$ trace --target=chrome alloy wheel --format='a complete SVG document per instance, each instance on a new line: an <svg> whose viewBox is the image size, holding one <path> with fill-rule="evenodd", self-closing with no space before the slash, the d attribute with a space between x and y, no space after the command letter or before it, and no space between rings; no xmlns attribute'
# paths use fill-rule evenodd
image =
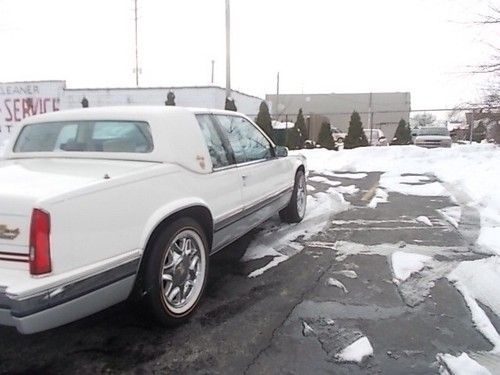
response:
<svg viewBox="0 0 500 375"><path fill-rule="evenodd" d="M175 314L181 314L189 310L196 302L203 287L205 276L207 259L203 241L197 232L191 229L184 229L179 232L170 243L169 247L165 252L162 263L162 269L160 277L162 300L167 306L170 311Z"/></svg>
<svg viewBox="0 0 500 375"><path fill-rule="evenodd" d="M303 174L299 179L297 187L297 194L296 198L297 206L297 212L301 219L302 218L303 218L305 214L306 206L307 195L305 178Z"/></svg>

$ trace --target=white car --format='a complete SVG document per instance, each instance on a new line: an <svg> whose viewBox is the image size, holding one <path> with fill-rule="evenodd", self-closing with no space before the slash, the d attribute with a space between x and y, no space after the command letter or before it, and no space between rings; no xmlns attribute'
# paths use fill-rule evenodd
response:
<svg viewBox="0 0 500 375"><path fill-rule="evenodd" d="M374 146L387 146L388 144L387 140L382 130L380 129L372 129L370 132L370 129L364 129L365 135L368 141L369 145Z"/></svg>
<svg viewBox="0 0 500 375"><path fill-rule="evenodd" d="M289 156L285 147L277 146L248 118L235 112L164 107L114 107L55 112L25 119L0 165L0 324L14 326L22 333L32 333L52 328L92 314L136 295L163 325L178 324L192 315L203 293L209 268L209 256L237 239L279 211L284 222L299 222L304 217L306 208L306 162L302 156Z"/></svg>
<svg viewBox="0 0 500 375"><path fill-rule="evenodd" d="M449 132L447 128L443 127L423 127L418 129L417 134L414 141L415 145L422 147L429 148L443 147L450 148L452 144L452 140Z"/></svg>

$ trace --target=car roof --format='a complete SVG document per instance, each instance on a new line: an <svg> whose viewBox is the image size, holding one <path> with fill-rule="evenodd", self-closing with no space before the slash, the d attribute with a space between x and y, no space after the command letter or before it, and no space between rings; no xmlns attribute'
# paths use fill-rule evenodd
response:
<svg viewBox="0 0 500 375"><path fill-rule="evenodd" d="M72 109L63 110L59 111L32 116L24 120L25 123L32 123L54 121L61 121L79 119L114 119L118 118L129 119L146 119L153 116L184 113L203 114L214 114L235 115L244 116L243 114L236 112L224 110L204 108L180 107L176 106L146 105L144 106L117 106L95 107Z"/></svg>

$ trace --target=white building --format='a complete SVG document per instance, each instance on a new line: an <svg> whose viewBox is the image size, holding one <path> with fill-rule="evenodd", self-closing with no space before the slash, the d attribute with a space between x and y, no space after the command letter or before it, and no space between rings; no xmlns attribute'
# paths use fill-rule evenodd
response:
<svg viewBox="0 0 500 375"><path fill-rule="evenodd" d="M36 114L74 108L81 108L83 99L87 99L89 107L117 105L165 105L169 91L175 94L175 104L179 106L224 109L226 94L223 88L214 86L178 87L100 88L67 89L65 81L34 81L32 82L20 82L0 83L0 145L9 138L15 128L24 118ZM257 113L262 99L257 97L238 92L232 91L231 96L235 101L238 111L254 117Z"/></svg>

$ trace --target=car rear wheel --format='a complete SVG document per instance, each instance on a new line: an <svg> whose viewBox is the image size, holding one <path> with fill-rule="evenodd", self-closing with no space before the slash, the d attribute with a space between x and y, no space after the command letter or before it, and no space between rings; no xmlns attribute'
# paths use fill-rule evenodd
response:
<svg viewBox="0 0 500 375"><path fill-rule="evenodd" d="M299 170L296 174L292 197L287 207L279 212L281 220L290 223L294 223L302 221L305 215L306 210L307 196L307 190L306 186L305 175L303 171Z"/></svg>
<svg viewBox="0 0 500 375"><path fill-rule="evenodd" d="M156 319L163 325L177 325L187 320L194 312L202 296L207 280L209 264L209 251L205 233L199 224L191 218L181 218L168 225L157 238L146 260L143 277L146 294L144 300Z"/></svg>

